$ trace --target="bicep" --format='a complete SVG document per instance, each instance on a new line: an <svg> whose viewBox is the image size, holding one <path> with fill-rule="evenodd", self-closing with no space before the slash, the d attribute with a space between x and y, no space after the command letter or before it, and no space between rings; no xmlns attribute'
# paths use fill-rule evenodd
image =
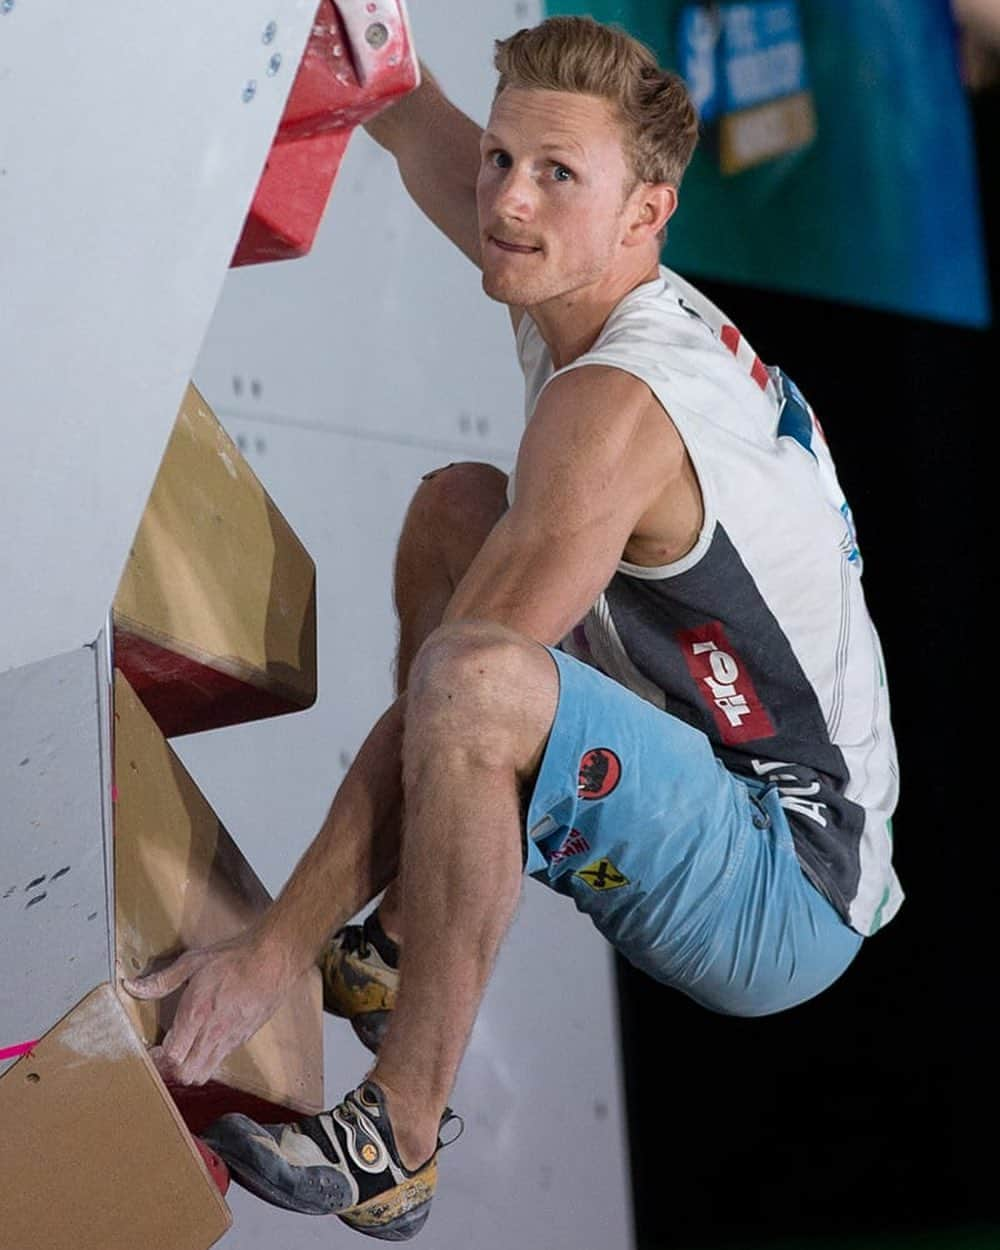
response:
<svg viewBox="0 0 1000 1250"><path fill-rule="evenodd" d="M588 366L559 378L546 389L522 441L516 470L517 492L513 505L497 525L458 588L449 610L450 619L475 616L496 620L549 644L558 641L581 619L611 579L635 525L680 464L670 433L671 428L643 383L617 370Z"/></svg>

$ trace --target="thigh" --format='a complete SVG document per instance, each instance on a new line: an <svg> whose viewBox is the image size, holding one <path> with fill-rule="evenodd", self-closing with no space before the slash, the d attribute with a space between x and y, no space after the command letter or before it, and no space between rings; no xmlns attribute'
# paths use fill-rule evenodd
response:
<svg viewBox="0 0 1000 1250"><path fill-rule="evenodd" d="M552 651L560 674L559 706L528 809L528 874L571 898L626 958L656 979L685 992L709 1008L734 1014L765 1014L810 997L842 971L861 943L802 876L778 798L728 772L715 756L706 735L634 695L618 683L561 652ZM833 950L820 969L805 947L817 953ZM818 939L806 941L822 920ZM830 944L830 933L844 942Z"/></svg>

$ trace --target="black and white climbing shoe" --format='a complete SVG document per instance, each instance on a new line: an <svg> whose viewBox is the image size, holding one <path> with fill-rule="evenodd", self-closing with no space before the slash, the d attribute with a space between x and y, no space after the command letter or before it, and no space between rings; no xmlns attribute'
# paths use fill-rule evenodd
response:
<svg viewBox="0 0 1000 1250"><path fill-rule="evenodd" d="M440 1140L434 1153L422 1166L409 1171L400 1160L383 1092L373 1080L366 1080L329 1111L286 1124L260 1125L242 1114L225 1115L201 1134L204 1141L224 1159L234 1180L272 1205L307 1214L335 1214L354 1230L379 1239L400 1241L413 1237L425 1224L436 1187L438 1149L456 1139L462 1128L446 1143ZM448 1110L442 1118L441 1129L461 1119Z"/></svg>

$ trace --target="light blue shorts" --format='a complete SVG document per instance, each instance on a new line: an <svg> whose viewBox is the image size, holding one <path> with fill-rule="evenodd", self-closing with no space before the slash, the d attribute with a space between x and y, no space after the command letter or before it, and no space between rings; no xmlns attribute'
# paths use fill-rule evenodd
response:
<svg viewBox="0 0 1000 1250"><path fill-rule="evenodd" d="M572 900L634 966L716 1012L755 1017L783 1010L811 998L832 983L851 963L862 941L802 873L776 790L729 772L715 756L706 735L655 707L589 666L550 647L559 672L560 690L557 713L528 809L526 872Z"/></svg>

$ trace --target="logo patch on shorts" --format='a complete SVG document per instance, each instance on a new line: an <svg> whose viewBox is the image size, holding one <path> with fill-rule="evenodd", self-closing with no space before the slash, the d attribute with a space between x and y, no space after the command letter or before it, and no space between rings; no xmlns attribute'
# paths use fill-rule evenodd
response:
<svg viewBox="0 0 1000 1250"><path fill-rule="evenodd" d="M615 889L629 884L629 879L622 874L609 859L603 858L577 871L573 875L580 878L591 888L596 891L601 891Z"/></svg>
<svg viewBox="0 0 1000 1250"><path fill-rule="evenodd" d="M581 758L578 771L578 798L589 800L601 799L609 795L617 786L621 777L622 767L618 756L608 748L601 747L588 750Z"/></svg>
<svg viewBox="0 0 1000 1250"><path fill-rule="evenodd" d="M590 849L590 844L581 832L571 828L561 844L551 857L550 864L556 864L572 856L586 852Z"/></svg>

